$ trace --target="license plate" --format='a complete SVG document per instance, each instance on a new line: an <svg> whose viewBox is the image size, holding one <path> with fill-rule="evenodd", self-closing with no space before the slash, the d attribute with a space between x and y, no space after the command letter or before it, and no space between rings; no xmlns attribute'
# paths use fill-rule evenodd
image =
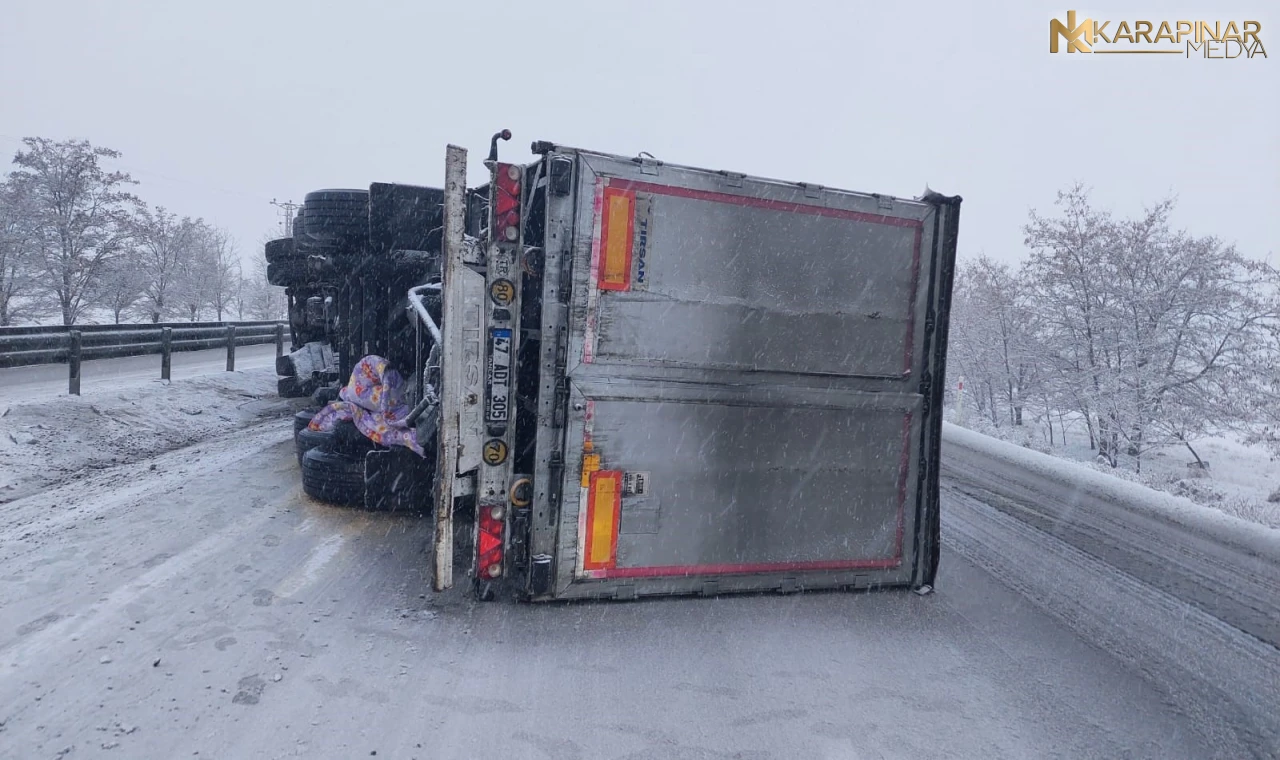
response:
<svg viewBox="0 0 1280 760"><path fill-rule="evenodd" d="M487 379L488 389L488 400L486 412L487 421L493 423L505 423L509 421L510 405L511 345L512 333L510 329L496 329L491 329L491 352Z"/></svg>

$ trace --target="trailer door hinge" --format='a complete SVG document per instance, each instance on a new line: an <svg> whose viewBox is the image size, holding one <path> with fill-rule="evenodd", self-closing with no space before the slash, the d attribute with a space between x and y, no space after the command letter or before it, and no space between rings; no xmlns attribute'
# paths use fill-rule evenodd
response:
<svg viewBox="0 0 1280 760"><path fill-rule="evenodd" d="M926 369L921 378L920 389L921 396L925 401L925 405L926 415L929 408L929 401L932 388L932 379L931 372Z"/></svg>
<svg viewBox="0 0 1280 760"><path fill-rule="evenodd" d="M549 482L547 486L548 514L548 524L554 524L558 510L561 504L565 466L562 451L553 451L549 457L548 466Z"/></svg>
<svg viewBox="0 0 1280 760"><path fill-rule="evenodd" d="M573 287L572 278L572 251L567 247L559 252L560 262L560 267L557 297L561 304L568 304Z"/></svg>
<svg viewBox="0 0 1280 760"><path fill-rule="evenodd" d="M726 171L720 171L721 179L721 184L726 187L741 188L745 178L745 174L736 172Z"/></svg>
<svg viewBox="0 0 1280 760"><path fill-rule="evenodd" d="M567 366L567 353L568 349L567 330L564 326L557 328L555 352L555 368L557 377L563 377Z"/></svg>
<svg viewBox="0 0 1280 760"><path fill-rule="evenodd" d="M659 174L659 168L662 162L658 160L646 152L643 152L632 160L639 164L641 174L651 175L655 176Z"/></svg>
<svg viewBox="0 0 1280 760"><path fill-rule="evenodd" d="M565 425L569 398L568 379L563 379L558 381L553 404L552 425L556 428L561 428Z"/></svg>

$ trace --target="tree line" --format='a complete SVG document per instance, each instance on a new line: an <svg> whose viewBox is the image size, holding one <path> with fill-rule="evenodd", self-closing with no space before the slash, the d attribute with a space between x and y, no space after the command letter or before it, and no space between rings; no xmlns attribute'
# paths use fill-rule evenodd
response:
<svg viewBox="0 0 1280 760"><path fill-rule="evenodd" d="M126 172L111 167L121 156L120 152L81 140L58 141L28 136L12 159L12 169L0 183L0 326L60 318L63 325L72 325L93 316L121 321L196 321L203 318L230 319L275 319L284 308L281 290L267 285L261 266L246 275L242 270L236 243L227 232L200 218L179 215L163 207L150 207L131 191L138 183Z"/></svg>
<svg viewBox="0 0 1280 760"><path fill-rule="evenodd" d="M1024 228L1028 257L1017 269L982 256L958 267L953 298L948 375L964 377L963 404L987 427L1019 427L1035 421L1051 447L1071 425L1083 429L1098 457L1115 468L1123 459L1140 470L1143 456L1161 445L1185 446L1203 467L1192 443L1202 437L1236 430L1248 440L1276 443L1280 415L1280 274L1274 266L1246 257L1218 237L1194 235L1171 227L1172 200L1158 203L1133 218L1120 218L1091 204L1087 189L1078 185L1058 194L1055 213L1044 216L1032 211Z"/></svg>

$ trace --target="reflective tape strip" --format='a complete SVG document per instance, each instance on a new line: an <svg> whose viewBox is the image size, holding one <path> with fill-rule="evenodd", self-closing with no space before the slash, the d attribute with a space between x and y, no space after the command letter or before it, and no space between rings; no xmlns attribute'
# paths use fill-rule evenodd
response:
<svg viewBox="0 0 1280 760"><path fill-rule="evenodd" d="M603 201L601 229L601 257L598 273L598 285L601 290L625 291L630 288L635 209L635 191L605 187L603 195Z"/></svg>
<svg viewBox="0 0 1280 760"><path fill-rule="evenodd" d="M611 568L616 565L617 542L620 517L622 482L623 472L618 470L594 472L589 486L583 566L585 570L595 570Z"/></svg>

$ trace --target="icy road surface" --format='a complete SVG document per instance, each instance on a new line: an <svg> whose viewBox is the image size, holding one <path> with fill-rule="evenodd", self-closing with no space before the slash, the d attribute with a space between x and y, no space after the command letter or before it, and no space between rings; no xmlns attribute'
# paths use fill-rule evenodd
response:
<svg viewBox="0 0 1280 760"><path fill-rule="evenodd" d="M1238 628L1253 619L1179 598L1187 587L1136 575L1128 561L1097 557L986 501L997 485L975 497L978 470L944 482L945 542L938 593L925 598L897 591L539 606L473 603L461 590L435 597L427 575L428 521L327 507L301 493L285 409L229 417L243 426L161 454L96 468L0 506L0 758L554 758L744 758L1273 758L1280 750L1280 659L1275 648ZM1177 555L1181 533L1147 525L1158 565ZM1278 595L1226 595L1274 617ZM1216 555L1239 573L1250 569L1225 546ZM1194 575L1202 565L1187 561L1178 572Z"/></svg>

